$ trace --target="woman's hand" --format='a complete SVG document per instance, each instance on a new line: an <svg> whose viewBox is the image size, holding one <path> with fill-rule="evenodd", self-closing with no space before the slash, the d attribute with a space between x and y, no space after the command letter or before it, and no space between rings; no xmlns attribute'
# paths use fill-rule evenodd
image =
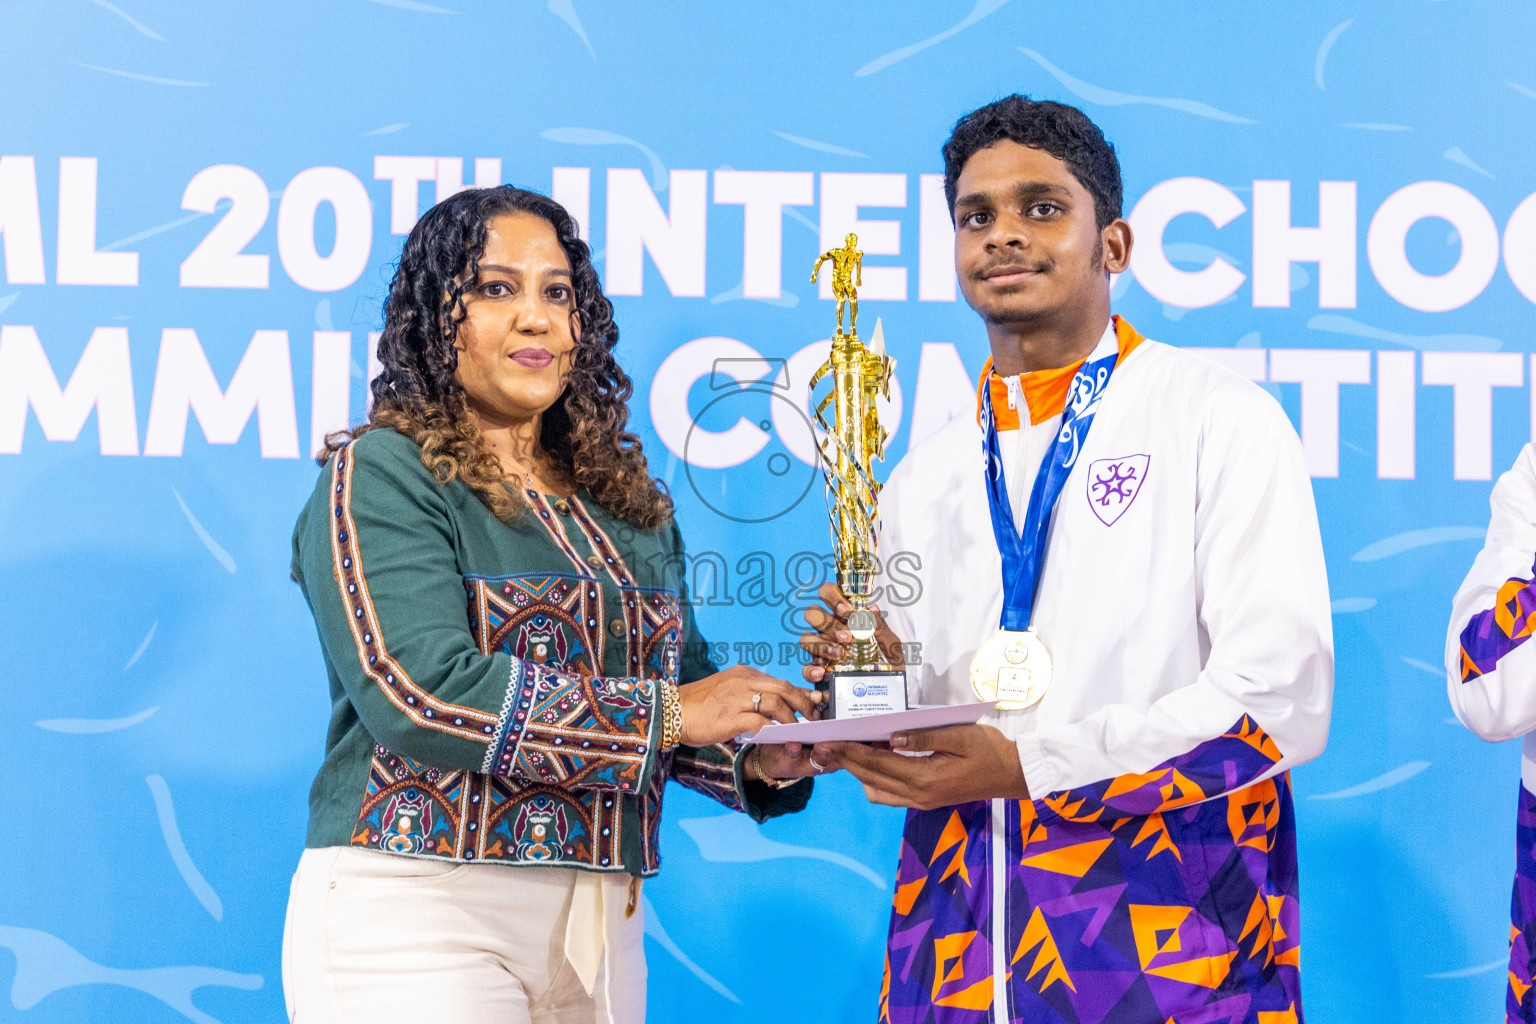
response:
<svg viewBox="0 0 1536 1024"><path fill-rule="evenodd" d="M797 712L807 718L815 718L823 695L818 692L795 686L748 667L738 665L698 681L678 687L683 719L681 741L685 746L700 747L726 741L744 733L754 733L773 722L793 723Z"/></svg>
<svg viewBox="0 0 1536 1024"><path fill-rule="evenodd" d="M800 636L800 645L812 658L802 671L803 677L813 684L820 683L826 676L827 668L841 658L854 639L845 621L852 608L836 584L828 581L819 588L818 596L826 606L812 605L804 611L805 620L819 632ZM876 615L875 642L891 667L897 670L904 669L904 648L902 642L890 628L877 606L868 609Z"/></svg>

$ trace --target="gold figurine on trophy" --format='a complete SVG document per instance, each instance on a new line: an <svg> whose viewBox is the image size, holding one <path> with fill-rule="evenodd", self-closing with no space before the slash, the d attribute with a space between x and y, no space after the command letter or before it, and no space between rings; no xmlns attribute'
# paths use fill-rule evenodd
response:
<svg viewBox="0 0 1536 1024"><path fill-rule="evenodd" d="M849 319L849 334L856 337L856 324L858 309L856 288L862 286L862 252L857 249L857 234L851 233L846 236L844 247L829 250L818 257L811 276L811 283L817 283L820 269L824 262L832 260L833 270L830 284L836 304L837 322L837 336L843 336L842 321L846 304L852 307Z"/></svg>
<svg viewBox="0 0 1536 1024"><path fill-rule="evenodd" d="M873 477L872 460L882 459L888 434L880 423L876 398L887 398L896 361L885 354L881 324L878 319L868 348L857 336L857 289L862 283L862 257L855 234L848 234L844 245L819 256L810 279L815 284L823 263L832 261L831 287L837 303L837 323L829 359L811 376L810 391L824 378L831 377L832 391L816 406L815 417L825 435L818 447L823 464L839 587L852 607L846 622L854 641L840 660L831 666L819 687L827 692L826 717L851 718L906 709L905 675L891 666L875 642L876 618L869 608L878 562L878 484ZM847 332L842 327L845 306L849 311ZM830 406L833 414L830 424L825 415Z"/></svg>

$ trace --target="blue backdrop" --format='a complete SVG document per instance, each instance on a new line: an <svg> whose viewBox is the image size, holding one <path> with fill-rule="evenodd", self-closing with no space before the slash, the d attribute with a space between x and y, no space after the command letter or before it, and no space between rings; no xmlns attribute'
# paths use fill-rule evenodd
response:
<svg viewBox="0 0 1536 1024"><path fill-rule="evenodd" d="M1296 772L1306 1006L1314 1021L1461 1024L1500 1012L1519 754L1475 740L1450 717L1440 660L1449 599L1481 541L1491 480L1532 436L1530 310L1536 295L1536 204L1521 206L1532 186L1536 11L1529 4L1366 0L1284 5L979 2L611 5L582 0L357 0L224 4L145 0L14 0L0 8L0 546L0 806L0 1016L34 1024L96 1020L280 1021L279 936L329 709L309 612L287 575L291 524L314 479L313 438L363 414L370 339L404 231L438 196L477 178L556 190L585 224L619 311L622 361L636 380L632 417L701 563L701 624L738 657L782 665L783 619L829 544L798 403L808 347L828 336L833 311L805 277L823 239L858 229L867 251L864 324L883 318L903 397L891 460L948 415L967 413L986 337L953 289L937 152L956 116L1013 90L1081 105L1119 149L1138 238L1135 266L1115 284L1116 308L1149 337L1213 352L1271 389L1305 435L1333 585L1338 667L1333 733L1326 755ZM900 818L833 778L803 814L758 827L680 789L668 795L663 875L647 888L652 1019L849 1021L874 1017Z"/></svg>

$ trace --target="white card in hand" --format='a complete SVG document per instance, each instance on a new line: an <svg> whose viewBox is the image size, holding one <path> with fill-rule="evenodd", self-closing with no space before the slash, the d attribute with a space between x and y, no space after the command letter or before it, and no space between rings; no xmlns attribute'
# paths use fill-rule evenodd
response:
<svg viewBox="0 0 1536 1024"><path fill-rule="evenodd" d="M771 724L745 740L758 744L813 743L826 741L883 742L896 732L974 723L994 709L994 702L985 701L961 705L920 707L903 711L857 718Z"/></svg>

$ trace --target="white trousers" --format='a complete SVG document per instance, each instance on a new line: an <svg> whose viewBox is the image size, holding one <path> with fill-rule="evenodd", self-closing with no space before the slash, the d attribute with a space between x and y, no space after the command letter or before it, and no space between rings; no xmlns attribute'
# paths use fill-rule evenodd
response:
<svg viewBox="0 0 1536 1024"><path fill-rule="evenodd" d="M442 1021L457 1024L643 1024L645 1009L643 922L637 883L625 875L596 875L567 868L455 863L337 847L305 850L292 883L283 940L282 971L289 1020L295 1024L398 1024Z"/></svg>

